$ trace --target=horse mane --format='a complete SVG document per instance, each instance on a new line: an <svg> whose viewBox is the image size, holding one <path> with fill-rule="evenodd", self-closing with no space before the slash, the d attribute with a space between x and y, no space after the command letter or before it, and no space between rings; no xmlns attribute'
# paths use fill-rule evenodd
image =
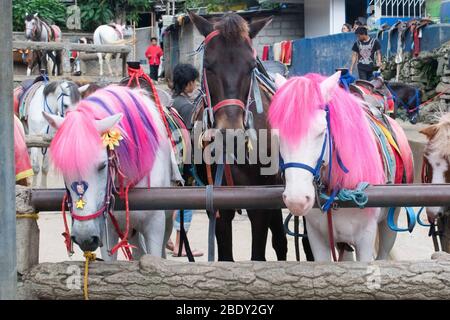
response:
<svg viewBox="0 0 450 320"><path fill-rule="evenodd" d="M445 158L450 158L450 112L442 115L439 119L438 123L436 124L437 128L436 133L427 146L425 152L430 151L438 151L439 155Z"/></svg>
<svg viewBox="0 0 450 320"><path fill-rule="evenodd" d="M249 27L247 21L239 15L235 13L226 13L216 24L215 22L214 28L219 31L222 36L228 41L235 41L240 40L247 39L249 35Z"/></svg>
<svg viewBox="0 0 450 320"><path fill-rule="evenodd" d="M357 98L341 88L337 88L329 104L331 134L333 138L335 151L332 161L333 168L332 179L328 182L331 188L354 188L363 181L373 184L379 184L384 182L385 176L383 167L374 136L360 102ZM272 128L278 129L280 138L292 147L306 136L314 118L319 110L323 110L325 105L320 90L320 83L326 78L317 74L309 74L304 77L294 77L288 80L274 95L269 111L269 122ZM343 163L350 170L347 174L340 169L336 157L337 151Z"/></svg>
<svg viewBox="0 0 450 320"><path fill-rule="evenodd" d="M109 86L95 92L87 98L80 101L75 110L68 112L65 120L57 132L50 146L50 157L55 168L63 174L72 177L82 177L87 174L89 170L104 149L100 135L95 128L95 120L99 120L114 114L122 113L123 117L117 126L123 138L116 149L121 171L125 175L127 183L134 185L150 172L155 159L160 139L160 134L148 108L147 103L140 93L124 87L114 86Z"/></svg>
<svg viewBox="0 0 450 320"><path fill-rule="evenodd" d="M78 92L78 87L74 82L68 81L64 81L60 80L58 81L54 81L46 85L43 91L44 97L46 97L50 94L55 92L58 87L59 86L63 83L65 83L68 85L69 93L70 98L73 103L78 103L81 99L81 95L79 91Z"/></svg>

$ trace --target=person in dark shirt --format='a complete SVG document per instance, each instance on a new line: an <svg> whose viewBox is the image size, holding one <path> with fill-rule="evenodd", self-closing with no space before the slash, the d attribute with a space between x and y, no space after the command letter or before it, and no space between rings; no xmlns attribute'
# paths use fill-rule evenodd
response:
<svg viewBox="0 0 450 320"><path fill-rule="evenodd" d="M196 80L198 79L199 75L198 71L190 64L177 64L173 71L173 98L172 107L177 110L184 122L188 130L191 130L192 126L191 120L194 107L189 97L193 93L196 88ZM180 236L180 222L181 218L179 209L174 214L174 227L177 232L174 245L170 239L169 240L166 246L168 249L173 251L173 256L177 257L179 252ZM193 211L184 209L184 228L187 233L191 223L193 214ZM197 257L202 256L203 252L196 250L192 250L192 256ZM186 256L186 252L183 244L181 256ZM189 173L185 165L184 175L185 179Z"/></svg>
<svg viewBox="0 0 450 320"><path fill-rule="evenodd" d="M359 27L355 32L357 39L352 48L353 53L352 58L352 63L349 71L351 74L356 63L358 68L359 78L362 80L371 80L373 73L375 69L375 59L377 68L381 68L382 61L381 50L381 46L379 42L376 38L371 38L368 34L367 28L363 27Z"/></svg>
<svg viewBox="0 0 450 320"><path fill-rule="evenodd" d="M185 123L187 128L190 130L192 126L191 121L193 110L193 105L189 97L196 88L196 80L198 79L199 75L198 71L190 64L179 64L174 67L173 73L173 106L178 112L182 118Z"/></svg>

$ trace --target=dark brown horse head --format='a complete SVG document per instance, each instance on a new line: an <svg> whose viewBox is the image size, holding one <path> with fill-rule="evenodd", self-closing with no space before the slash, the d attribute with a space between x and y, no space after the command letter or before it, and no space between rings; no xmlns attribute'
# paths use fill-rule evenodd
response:
<svg viewBox="0 0 450 320"><path fill-rule="evenodd" d="M251 82L252 72L256 66L256 55L252 45L252 40L264 26L271 22L272 17L249 23L238 14L232 13L226 14L214 23L194 13L189 12L190 19L202 35L206 38L202 72L206 75L207 84L211 100L211 107L218 106L221 102L225 107L215 108L214 117L214 128L219 129L244 129L244 110L248 99Z"/></svg>

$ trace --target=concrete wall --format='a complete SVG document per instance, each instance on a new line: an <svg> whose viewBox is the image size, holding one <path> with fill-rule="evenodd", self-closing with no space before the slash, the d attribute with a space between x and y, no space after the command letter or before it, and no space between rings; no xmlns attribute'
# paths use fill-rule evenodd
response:
<svg viewBox="0 0 450 320"><path fill-rule="evenodd" d="M292 40L304 37L305 33L304 24L304 13L302 9L298 12L294 13L285 13L274 17L272 23L265 27L258 35L254 40L253 38L253 44L257 51L258 55L262 55L263 45L269 45L286 40Z"/></svg>
<svg viewBox="0 0 450 320"><path fill-rule="evenodd" d="M351 62L351 49L356 37L353 33L341 33L334 35L326 36L309 39L310 38L301 39L294 41L293 48L293 61L290 73L296 75L300 75L313 72L330 75L339 67L349 67ZM430 51L441 46L445 42L450 41L450 24L439 24L426 27L423 31L423 36L421 40L421 51ZM387 55L387 51L388 37L386 31L381 41L383 55ZM397 51L397 33L392 35L391 46L392 55ZM411 51L412 38L410 33L408 33L406 43L406 51Z"/></svg>

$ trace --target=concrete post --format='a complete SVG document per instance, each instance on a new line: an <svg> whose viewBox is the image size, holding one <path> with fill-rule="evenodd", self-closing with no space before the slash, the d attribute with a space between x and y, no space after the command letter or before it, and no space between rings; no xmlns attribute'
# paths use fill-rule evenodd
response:
<svg viewBox="0 0 450 320"><path fill-rule="evenodd" d="M15 184L14 142L13 117L13 75L12 46L12 0L4 0L0 2L0 24L2 32L0 32L0 115L0 212L0 299L15 299L17 290L16 244Z"/></svg>

